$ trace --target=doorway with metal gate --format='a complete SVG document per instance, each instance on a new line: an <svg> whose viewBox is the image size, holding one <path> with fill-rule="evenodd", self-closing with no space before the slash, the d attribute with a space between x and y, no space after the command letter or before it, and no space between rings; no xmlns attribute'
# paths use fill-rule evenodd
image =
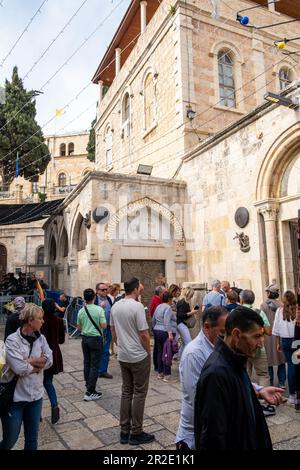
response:
<svg viewBox="0 0 300 470"><path fill-rule="evenodd" d="M166 282L165 273L165 260L121 260L121 281L123 282L133 277L137 277L144 286L144 291L141 299L143 304L148 307L152 298L154 294L154 290L156 286Z"/></svg>

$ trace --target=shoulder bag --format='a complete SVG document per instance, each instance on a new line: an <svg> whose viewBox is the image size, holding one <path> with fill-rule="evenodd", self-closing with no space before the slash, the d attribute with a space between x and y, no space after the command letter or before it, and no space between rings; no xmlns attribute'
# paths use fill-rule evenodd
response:
<svg viewBox="0 0 300 470"><path fill-rule="evenodd" d="M99 333L101 338L103 338L103 334L99 327L92 318L86 306L84 306L84 308L88 316L88 317L93 325Z"/></svg>

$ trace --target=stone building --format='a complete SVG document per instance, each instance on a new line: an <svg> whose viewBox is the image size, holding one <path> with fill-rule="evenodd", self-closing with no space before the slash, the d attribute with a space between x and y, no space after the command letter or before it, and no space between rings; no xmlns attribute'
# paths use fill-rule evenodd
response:
<svg viewBox="0 0 300 470"><path fill-rule="evenodd" d="M219 21L213 19L211 1L163 2L133 0L93 78L99 86L99 102L96 126L96 172L90 173L45 224L45 250L47 262L57 266L56 286L67 288L71 294L80 295L83 288L101 280L122 281L134 272L150 288L160 276L165 276L168 283L185 281L200 283L210 282L215 277L227 279L239 286L253 288L261 299L264 286L274 279L284 288L294 287L297 267L290 250L295 248L295 221L299 192L294 183L289 183L295 192L283 195L284 181L289 181L289 168L297 154L297 141L292 136L298 125L299 112L264 102L264 94L268 91L297 97L298 62L276 50L274 41L297 36L298 24L290 22L299 16L299 8L289 0L250 11L251 21L257 28L242 26L236 19L237 11L255 6L263 2L234 0L227 4L220 2ZM290 41L284 51L298 52L300 43ZM288 25L262 29L258 27L290 20ZM239 217L246 219L243 233ZM276 185L272 185L272 175L276 175ZM286 205L285 197L293 201ZM275 162L280 157L280 165Z"/></svg>
<svg viewBox="0 0 300 470"><path fill-rule="evenodd" d="M54 160L50 162L44 174L39 176L39 180L34 184L20 177L15 179L10 186L9 191L0 193L0 204L28 204L28 211L30 211L31 203L39 202L39 193L46 196L46 201L64 198L68 194L76 187L84 176L94 168L94 163L88 160L86 148L88 143L89 133L85 131L71 134L46 136L45 140ZM27 224L18 222L18 210L14 209L16 213L16 224L2 225L0 219L0 257L1 273L14 272L18 269L25 271L28 266L44 264L44 237L43 226L45 219Z"/></svg>
<svg viewBox="0 0 300 470"><path fill-rule="evenodd" d="M31 182L21 177L15 178L8 191L0 192L0 203L5 203L7 204L27 202L39 202L39 193L46 196L46 200L51 200L59 198L72 191L77 185L85 174L94 168L94 163L87 160L87 146L90 132L84 131L58 135L51 135L45 136L45 141L51 154L52 158L43 174L39 176L37 182Z"/></svg>

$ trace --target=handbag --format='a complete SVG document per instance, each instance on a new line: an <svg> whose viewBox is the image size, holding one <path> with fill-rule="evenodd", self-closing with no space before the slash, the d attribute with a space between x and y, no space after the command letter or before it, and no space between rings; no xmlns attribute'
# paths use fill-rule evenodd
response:
<svg viewBox="0 0 300 470"><path fill-rule="evenodd" d="M14 375L14 377L8 382L0 382L0 417L4 416L10 409L13 402L13 399L15 390L19 377L18 375ZM30 345L29 353L28 358L32 355L31 354L33 346L33 341Z"/></svg>
<svg viewBox="0 0 300 470"><path fill-rule="evenodd" d="M7 413L10 409L13 402L14 393L15 389L19 376L15 375L12 380L6 383L0 383L0 417L1 417Z"/></svg>
<svg viewBox="0 0 300 470"><path fill-rule="evenodd" d="M187 327L190 329L194 328L196 324L196 319L195 315L191 315L185 322Z"/></svg>

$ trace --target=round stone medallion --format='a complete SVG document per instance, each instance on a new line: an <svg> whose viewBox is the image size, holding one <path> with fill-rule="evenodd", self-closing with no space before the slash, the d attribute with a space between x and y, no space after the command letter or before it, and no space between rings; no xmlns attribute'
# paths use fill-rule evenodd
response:
<svg viewBox="0 0 300 470"><path fill-rule="evenodd" d="M248 224L249 220L249 212L245 207L241 207L237 209L235 213L235 221L237 225L241 228L243 228Z"/></svg>

